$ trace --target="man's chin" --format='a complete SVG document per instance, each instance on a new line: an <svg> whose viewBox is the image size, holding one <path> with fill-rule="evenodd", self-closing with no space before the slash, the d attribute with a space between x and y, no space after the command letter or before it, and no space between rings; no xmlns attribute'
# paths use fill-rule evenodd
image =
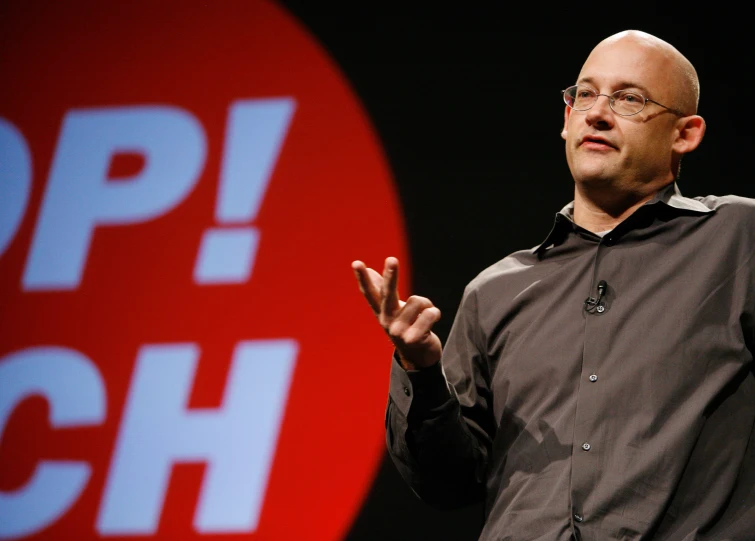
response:
<svg viewBox="0 0 755 541"><path fill-rule="evenodd" d="M614 185L615 176L609 171L604 168L597 170L582 171L578 174L574 174L575 183L587 187L596 188Z"/></svg>
<svg viewBox="0 0 755 541"><path fill-rule="evenodd" d="M599 184L616 175L617 171L617 160L613 159L609 156L597 155L597 153L583 153L576 153L572 168L572 173L575 179L581 183L595 183Z"/></svg>

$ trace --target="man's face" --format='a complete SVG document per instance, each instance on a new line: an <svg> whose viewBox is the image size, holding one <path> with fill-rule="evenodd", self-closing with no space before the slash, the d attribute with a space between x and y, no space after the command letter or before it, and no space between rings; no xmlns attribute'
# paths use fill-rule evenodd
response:
<svg viewBox="0 0 755 541"><path fill-rule="evenodd" d="M575 111L566 106L563 136L565 140L567 161L575 181L586 186L612 186L626 189L656 181L667 182L673 180L671 145L674 139L676 115L649 101L639 114L627 117L616 114L609 106L609 99L600 95L594 106L586 111ZM610 95L617 90L629 89L670 107L675 107L674 86L675 63L662 50L644 45L630 39L622 39L611 43L603 43L593 50L581 70L577 84L588 87L600 94Z"/></svg>

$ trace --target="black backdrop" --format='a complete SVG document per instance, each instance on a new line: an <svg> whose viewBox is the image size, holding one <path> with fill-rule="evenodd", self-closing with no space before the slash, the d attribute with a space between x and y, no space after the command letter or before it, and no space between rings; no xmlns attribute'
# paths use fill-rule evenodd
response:
<svg viewBox="0 0 755 541"><path fill-rule="evenodd" d="M573 83L591 47L604 37L630 27L646 31L672 43L695 64L701 80L702 94L699 111L709 125L702 147L685 159L679 186L685 196L732 193L753 198L753 97L752 25L748 17L733 7L704 5L704 11L662 13L651 4L595 2L572 7L564 3L522 5L502 2L440 9L441 3L418 5L353 4L286 0L281 3L309 29L335 60L360 97L384 145L399 191L407 225L412 263L412 293L430 297L444 314L436 329L445 340L464 286L481 270L511 252L539 244L551 228L553 215L573 197L573 183L566 165L560 132L564 114L559 91ZM346 540L476 540L482 522L482 506L441 512L422 504L406 486L386 454L372 489Z"/></svg>

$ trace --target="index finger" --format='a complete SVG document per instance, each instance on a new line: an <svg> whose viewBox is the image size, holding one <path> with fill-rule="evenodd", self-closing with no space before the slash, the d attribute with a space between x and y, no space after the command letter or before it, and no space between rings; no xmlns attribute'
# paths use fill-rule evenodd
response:
<svg viewBox="0 0 755 541"><path fill-rule="evenodd" d="M360 289L374 313L378 314L380 310L380 293L371 279L369 275L369 270L362 261L356 261L352 262L352 267Z"/></svg>

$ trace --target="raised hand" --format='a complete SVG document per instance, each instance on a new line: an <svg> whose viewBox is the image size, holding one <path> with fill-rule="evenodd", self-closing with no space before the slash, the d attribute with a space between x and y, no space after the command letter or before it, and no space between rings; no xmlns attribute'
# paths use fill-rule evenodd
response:
<svg viewBox="0 0 755 541"><path fill-rule="evenodd" d="M431 366L440 360L442 348L439 337L430 329L440 318L440 311L428 298L412 295L405 302L398 298L398 281L399 261L394 257L387 257L382 276L375 270L367 267L362 261L353 261L352 267L361 291L381 325L395 346L402 364L407 371Z"/></svg>

